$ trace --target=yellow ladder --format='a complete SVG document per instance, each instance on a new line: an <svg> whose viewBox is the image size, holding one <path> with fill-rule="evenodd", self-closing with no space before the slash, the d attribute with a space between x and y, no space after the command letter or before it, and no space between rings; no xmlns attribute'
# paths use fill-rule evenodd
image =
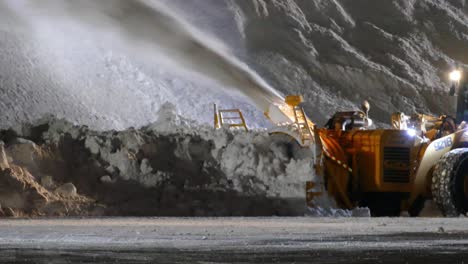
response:
<svg viewBox="0 0 468 264"><path fill-rule="evenodd" d="M302 107L298 106L294 106L293 108L295 120L295 122L298 127L299 133L301 137L302 143L302 144L306 145L306 143L311 144L315 143L314 142L314 136L312 131L311 126L307 120L305 113Z"/></svg>
<svg viewBox="0 0 468 264"><path fill-rule="evenodd" d="M227 126L229 128L241 128L245 130L246 131L248 131L248 128L246 124L245 119L240 109L223 109L218 110L216 104L214 104L214 125L215 129L219 129L219 128Z"/></svg>

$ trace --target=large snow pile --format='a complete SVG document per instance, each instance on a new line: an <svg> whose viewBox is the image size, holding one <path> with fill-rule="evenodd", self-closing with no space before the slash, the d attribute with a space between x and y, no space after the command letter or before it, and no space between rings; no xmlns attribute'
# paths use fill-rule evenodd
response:
<svg viewBox="0 0 468 264"><path fill-rule="evenodd" d="M27 174L28 185L17 184L0 194L0 205L21 215L177 215L185 216L266 215L302 215L306 212L304 185L307 180L314 179L312 157L287 140L276 139L262 131L246 133L241 131L219 130L199 125L178 115L173 105L166 103L158 113L158 121L140 129L129 129L121 131L96 132L84 126L76 126L64 120L52 118L44 118L31 125L26 125L20 128L1 131L0 137L5 143L6 160L11 166L15 166ZM72 197L80 203L76 210L68 208ZM41 197L41 203L29 203L31 194ZM3 171L12 177L23 179L21 175ZM1 178L0 186L5 185L6 178ZM55 197L67 198L61 200Z"/></svg>
<svg viewBox="0 0 468 264"><path fill-rule="evenodd" d="M244 20L243 29L250 54L252 54L260 72L269 78L282 93L299 93L305 95L308 110L314 120L323 122L338 108L356 107L363 99L368 99L374 107L370 114L375 120L388 123L390 114L397 111L412 112L454 113L448 95L448 73L456 66L465 66L468 61L468 8L466 1L454 0L420 0L416 1L400 0L377 1L369 0L324 0L302 1L261 0L245 1L235 1Z"/></svg>
<svg viewBox="0 0 468 264"><path fill-rule="evenodd" d="M177 14L178 18L221 40L227 46L215 45L218 52L224 54L232 53L248 64L283 94L299 93L305 95L307 113L321 125L334 111L356 107L364 99L370 99L373 106L372 119L385 123L392 111L449 113L451 105L447 96L446 73L458 64L467 63L468 8L463 0L423 0L419 1L395 0L382 1L366 0L290 0L286 1L276 0L193 0L146 0L143 2L166 3ZM210 81L221 77L217 74L204 77L190 73L167 62L175 54L165 54L166 60L159 57L161 51L149 45L165 39L150 35L156 26L146 12L136 24L142 25L129 39L128 21L121 19L119 23L103 20L106 27L120 30L99 30L97 13L103 1L84 1L92 11L93 16L84 15L78 19L69 14L78 8L69 8L59 12L63 2L75 3L84 2L47 0L35 5L44 8L38 12L25 4L37 1L18 0L1 0L0 6L0 110L3 114L0 118L0 126L5 127L36 119L46 113L53 113L60 117L99 129L122 128L145 125L155 120L157 110L166 100L176 104L181 115L203 122L211 122L211 106L213 102L229 107L235 106L243 109L252 125L266 126L266 122L249 99L232 91L235 87ZM113 7L118 8L117 2L127 4L120 15L137 10L133 4L141 1L114 1ZM141 39L141 32L147 32L146 40Z"/></svg>

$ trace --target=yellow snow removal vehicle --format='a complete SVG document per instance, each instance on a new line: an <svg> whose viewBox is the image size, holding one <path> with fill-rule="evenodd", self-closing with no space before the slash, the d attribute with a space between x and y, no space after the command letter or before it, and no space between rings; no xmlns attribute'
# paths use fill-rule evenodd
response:
<svg viewBox="0 0 468 264"><path fill-rule="evenodd" d="M458 95L457 120L448 116L435 117L426 115L415 115L411 117L398 113L392 116L393 129L369 129L368 104L364 103L362 111L336 113L324 128L316 129L317 145L323 152L323 166L317 166L317 173L324 178L326 190L342 208L351 209L358 206L368 206L374 216L395 216L405 209L413 216L417 216L423 207L425 200L433 198L445 216L457 216L468 212L468 128L466 124L468 117L468 83L458 86ZM313 204L309 198L308 203ZM455 124L459 121L459 127Z"/></svg>
<svg viewBox="0 0 468 264"><path fill-rule="evenodd" d="M433 199L445 216L457 216L468 212L468 128L465 124L468 120L468 82L461 85L457 79L458 99L457 119L447 116L435 117L427 115L407 116L401 113L392 114L392 129L370 129L372 122L368 117L369 105L366 101L361 110L336 113L323 128L317 128L305 114L300 104L302 100L302 96L287 96L283 104L273 103L265 111L265 115L278 126L272 132L287 134L303 147L310 148L316 158L314 166L317 174L323 181L326 192L344 209L352 209L356 207L369 207L373 216L399 216L402 210L407 210L413 217L418 215L427 199ZM308 206L313 206L316 195L322 192L316 188L320 183L309 181L306 185L306 198Z"/></svg>
<svg viewBox="0 0 468 264"><path fill-rule="evenodd" d="M423 207L425 199L433 198L444 214L452 216L466 213L468 208L468 129L456 129L453 119L444 116L427 121L423 121L423 116L415 123L422 124L423 129L418 129L408 120L401 124L402 129L367 129L366 124L367 115L363 111L338 113L331 119L328 127L315 130L324 157L323 164L318 174L324 177L326 190L336 201L343 208L351 209L358 206L369 207L374 216L395 216L400 214L401 210L407 210L412 215L417 216ZM432 126L429 131L423 130L427 126Z"/></svg>

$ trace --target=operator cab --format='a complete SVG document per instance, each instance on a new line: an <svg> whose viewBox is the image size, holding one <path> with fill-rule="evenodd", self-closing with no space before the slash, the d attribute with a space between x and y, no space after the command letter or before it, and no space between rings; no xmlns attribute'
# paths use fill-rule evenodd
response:
<svg viewBox="0 0 468 264"><path fill-rule="evenodd" d="M467 127L468 117L468 82L463 80L463 75L460 70L456 70L450 73L450 80L452 81L452 85L450 89L450 96L457 96L457 103L456 118L444 115L438 117L424 114L415 114L411 116L407 116L403 113L394 113L392 116L392 128L399 130L411 130L415 132L415 134L419 135L431 141L439 139L454 133L458 130L464 129Z"/></svg>
<svg viewBox="0 0 468 264"><path fill-rule="evenodd" d="M372 120L368 117L368 113L370 106L368 102L364 101L362 105L362 111L357 111L339 112L335 113L331 119L330 118L325 126L328 129L345 131L356 130L364 130L369 128L372 124Z"/></svg>

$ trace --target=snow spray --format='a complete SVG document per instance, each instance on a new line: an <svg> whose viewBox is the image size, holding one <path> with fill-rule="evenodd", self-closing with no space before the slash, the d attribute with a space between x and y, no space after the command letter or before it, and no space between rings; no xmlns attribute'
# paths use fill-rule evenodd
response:
<svg viewBox="0 0 468 264"><path fill-rule="evenodd" d="M150 0L51 0L12 0L15 9L22 8L48 19L52 19L58 16L66 16L104 32L109 31L117 32L127 46L137 52L155 52L165 55L182 68L196 72L215 80L222 86L236 89L251 99L261 110L265 111L271 103L283 103L283 97L255 73L249 67L232 56L223 46L207 35L197 31L176 17L175 13L164 6L158 1Z"/></svg>

